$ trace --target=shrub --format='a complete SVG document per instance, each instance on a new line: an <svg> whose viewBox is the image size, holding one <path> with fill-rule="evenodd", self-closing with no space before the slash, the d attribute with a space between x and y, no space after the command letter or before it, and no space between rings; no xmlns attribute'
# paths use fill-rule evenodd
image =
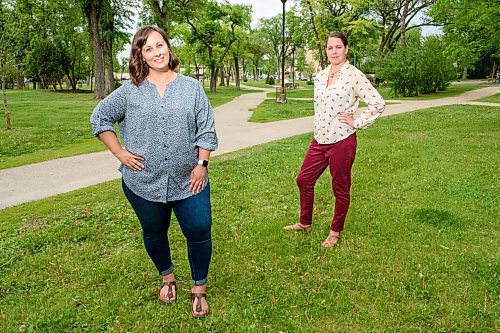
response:
<svg viewBox="0 0 500 333"><path fill-rule="evenodd" d="M379 74L382 79L390 82L391 92L396 98L400 95L407 97L435 92L439 90L443 90L448 86L450 81L456 77L456 73L450 59L444 54L443 50L445 49L443 40L437 36L430 36L422 39L420 34L408 34L407 43L405 47L398 45L395 51L385 57L382 61Z"/></svg>
<svg viewBox="0 0 500 333"><path fill-rule="evenodd" d="M275 83L275 79L273 77L269 76L266 79L266 84L270 85L274 85Z"/></svg>

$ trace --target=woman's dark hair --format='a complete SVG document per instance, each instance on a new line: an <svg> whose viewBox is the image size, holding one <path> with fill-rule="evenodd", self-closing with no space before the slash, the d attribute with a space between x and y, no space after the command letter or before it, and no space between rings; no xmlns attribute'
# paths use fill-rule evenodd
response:
<svg viewBox="0 0 500 333"><path fill-rule="evenodd" d="M147 76L149 72L149 67L142 57L142 48L146 42L149 34L154 31L158 32L164 39L169 50L169 61L168 66L170 70L174 70L179 64L179 60L172 51L172 47L164 30L156 26L148 25L140 28L135 34L132 41L129 65L129 71L132 83L136 85L140 84Z"/></svg>
<svg viewBox="0 0 500 333"><path fill-rule="evenodd" d="M347 38L342 32L336 31L330 33L327 39L327 43L329 38L337 38L341 39L342 43L343 43L344 47L347 47L348 46L348 42Z"/></svg>

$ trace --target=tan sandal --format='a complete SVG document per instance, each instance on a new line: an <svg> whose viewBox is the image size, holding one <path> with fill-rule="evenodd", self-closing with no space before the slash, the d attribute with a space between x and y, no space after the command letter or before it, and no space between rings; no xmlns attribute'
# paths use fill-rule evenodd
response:
<svg viewBox="0 0 500 333"><path fill-rule="evenodd" d="M197 318L201 318L209 314L210 310L208 309L206 313L202 313L202 308L201 301L204 297L206 301L206 293L191 293L191 310L193 317ZM193 305L196 300L196 307L194 312L193 310Z"/></svg>
<svg viewBox="0 0 500 333"><path fill-rule="evenodd" d="M168 282L170 281L164 281L161 285L161 286L159 294L159 299L163 302L168 304L175 303L177 294L176 296L175 294L175 298L173 293L174 291L174 287L177 292L176 283L175 281ZM168 287L167 292L167 299L165 300L161 299L161 290L166 286Z"/></svg>
<svg viewBox="0 0 500 333"><path fill-rule="evenodd" d="M321 246L324 248L330 248L334 246L340 241L341 237L340 238L340 233L336 234L329 234L326 239L326 240L322 242Z"/></svg>
<svg viewBox="0 0 500 333"><path fill-rule="evenodd" d="M289 231L293 231L300 232L298 231L310 232L312 228L311 225L305 225L300 223L296 223L296 224L289 225L284 227L283 229Z"/></svg>

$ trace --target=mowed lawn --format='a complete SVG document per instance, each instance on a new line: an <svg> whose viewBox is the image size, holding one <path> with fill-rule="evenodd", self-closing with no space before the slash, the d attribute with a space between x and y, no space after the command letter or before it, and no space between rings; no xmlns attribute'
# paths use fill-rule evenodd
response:
<svg viewBox="0 0 500 333"><path fill-rule="evenodd" d="M176 221L172 224L170 238L179 286L177 302L168 306L156 300L160 281L143 247L140 228L133 212L121 192L118 180L0 211L0 332L399 332L492 332L498 329L499 266L498 247L500 243L498 125L500 107L470 106L448 106L381 118L370 129L358 133L358 150L353 171L352 201L342 242L334 249L324 250L319 245L327 235L333 208L328 171L317 184L313 231L309 233L285 233L281 227L298 221L298 196L295 179L311 137L307 134L216 157L209 166L212 191L214 251L209 284L210 317L199 320L191 319L189 298L190 276L184 239Z"/></svg>
<svg viewBox="0 0 500 333"><path fill-rule="evenodd" d="M12 126L12 130L7 130L3 118L0 127L0 169L7 168L64 157L104 150L105 146L93 137L89 119L94 108L99 102L93 98L93 93L65 93L42 90L8 90L7 94ZM206 92L214 108L230 101L243 93L256 92L252 90L242 90L238 91L233 87L219 87L216 93Z"/></svg>

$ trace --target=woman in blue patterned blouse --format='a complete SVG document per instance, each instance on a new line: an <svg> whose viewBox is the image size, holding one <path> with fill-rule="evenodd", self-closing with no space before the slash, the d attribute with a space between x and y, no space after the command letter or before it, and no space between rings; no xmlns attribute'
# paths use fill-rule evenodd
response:
<svg viewBox="0 0 500 333"><path fill-rule="evenodd" d="M146 250L162 278L159 300L171 304L178 297L168 237L172 209L178 220L183 233L186 238L193 285L191 292L192 315L200 318L209 312L206 297L206 285L212 251L210 187L207 170L210 153L216 149L218 142L216 134L213 111L204 90L197 81L174 71L180 62L173 53L170 43L164 31L154 26L146 26L139 29L133 38L129 68L131 79L99 103L91 117L93 132L121 162L122 184L125 195L133 208L141 225ZM118 141L114 128L114 123L118 123L122 144Z"/></svg>

